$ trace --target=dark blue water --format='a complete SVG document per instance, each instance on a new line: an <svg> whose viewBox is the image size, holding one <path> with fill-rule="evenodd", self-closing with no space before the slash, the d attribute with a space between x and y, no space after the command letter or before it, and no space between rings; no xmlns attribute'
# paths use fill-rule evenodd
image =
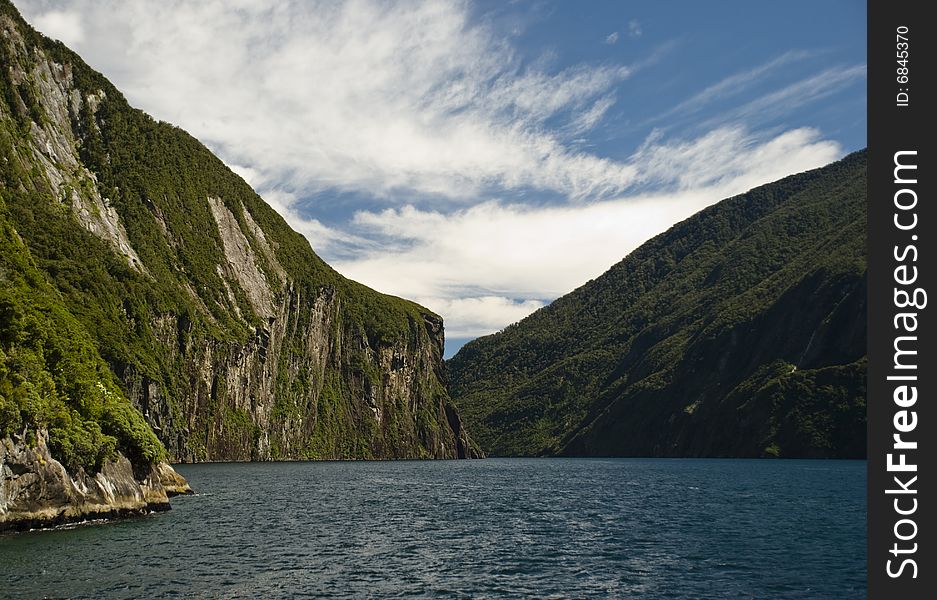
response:
<svg viewBox="0 0 937 600"><path fill-rule="evenodd" d="M750 598L859 598L865 596L865 462L856 461L490 459L485 461L232 464L180 466L199 495L173 499L173 511L130 521L0 537L0 598L244 598L441 596L459 598L491 597Z"/></svg>

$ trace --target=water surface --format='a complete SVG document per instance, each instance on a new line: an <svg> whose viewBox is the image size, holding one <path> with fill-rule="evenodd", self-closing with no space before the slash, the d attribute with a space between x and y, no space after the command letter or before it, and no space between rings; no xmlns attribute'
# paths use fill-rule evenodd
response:
<svg viewBox="0 0 937 600"><path fill-rule="evenodd" d="M199 494L173 499L173 511L149 517L70 529L0 536L0 598L257 598L442 596L456 598L492 597L749 598L856 598L865 596L865 461L621 459L490 459L482 461L276 463L184 465L178 468Z"/></svg>

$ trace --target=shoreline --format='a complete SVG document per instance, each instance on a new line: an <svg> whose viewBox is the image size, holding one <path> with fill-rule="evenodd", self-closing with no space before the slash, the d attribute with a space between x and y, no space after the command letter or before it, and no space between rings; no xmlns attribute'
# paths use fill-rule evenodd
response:
<svg viewBox="0 0 937 600"><path fill-rule="evenodd" d="M186 480L167 463L162 462L151 466L143 479L138 479L129 460L119 453L116 458L105 463L99 472L90 475L80 468L77 473L69 473L62 464L52 457L48 445L48 432L39 430L34 446L27 444L24 436L0 439L0 533L36 529L45 529L70 523L96 519L111 520L170 510L170 497L194 493Z"/></svg>

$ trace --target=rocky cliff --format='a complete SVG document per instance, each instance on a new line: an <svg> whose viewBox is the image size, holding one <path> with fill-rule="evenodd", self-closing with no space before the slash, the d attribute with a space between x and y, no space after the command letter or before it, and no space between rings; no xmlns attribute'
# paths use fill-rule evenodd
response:
<svg viewBox="0 0 937 600"><path fill-rule="evenodd" d="M0 241L5 247L0 263L0 432L9 472L22 482L29 472L93 494L68 500L69 506L98 504L92 481L124 477L127 497L146 497L150 471L163 461L377 458L457 458L478 456L446 391L442 318L415 303L375 292L336 273L251 188L194 138L129 106L119 91L61 43L46 39L28 26L8 2L0 0ZM12 475L5 480L7 514L33 511L33 504L9 504ZM128 460L141 493L126 479L122 460Z"/></svg>
<svg viewBox="0 0 937 600"><path fill-rule="evenodd" d="M865 457L866 253L866 157L861 151L824 168L792 176L713 205L644 244L604 274L500 333L469 342L450 362L452 396L484 451L500 455L554 454L598 456Z"/></svg>
<svg viewBox="0 0 937 600"><path fill-rule="evenodd" d="M128 458L120 455L106 462L93 476L82 469L70 474L63 465L52 457L48 443L48 433L41 429L35 439L27 440L27 435L8 437L0 441L0 532L7 530L22 530L59 525L77 521L139 515L170 509L169 496L192 493L188 485L166 462L154 464L139 480Z"/></svg>

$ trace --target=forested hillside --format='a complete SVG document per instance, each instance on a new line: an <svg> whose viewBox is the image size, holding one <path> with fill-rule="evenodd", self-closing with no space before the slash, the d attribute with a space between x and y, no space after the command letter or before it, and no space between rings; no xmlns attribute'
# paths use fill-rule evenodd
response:
<svg viewBox="0 0 937 600"><path fill-rule="evenodd" d="M863 150L827 167L789 177L718 203L652 239L601 276L499 333L470 342L449 362L452 396L482 449L496 455L560 455L861 457L865 455L866 255L866 156Z"/></svg>

